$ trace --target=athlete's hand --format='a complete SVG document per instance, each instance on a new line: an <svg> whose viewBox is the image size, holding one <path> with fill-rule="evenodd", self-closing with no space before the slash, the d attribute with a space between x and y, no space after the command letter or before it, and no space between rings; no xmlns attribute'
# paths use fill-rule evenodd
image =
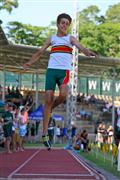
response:
<svg viewBox="0 0 120 180"><path fill-rule="evenodd" d="M98 55L94 52L90 50L86 49L85 48L84 53L85 55L91 57L97 57Z"/></svg>

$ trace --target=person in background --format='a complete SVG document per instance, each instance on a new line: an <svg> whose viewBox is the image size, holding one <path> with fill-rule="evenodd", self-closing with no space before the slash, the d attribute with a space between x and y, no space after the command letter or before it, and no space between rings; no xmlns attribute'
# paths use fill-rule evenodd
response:
<svg viewBox="0 0 120 180"><path fill-rule="evenodd" d="M25 107L29 107L29 112L31 112L34 102L33 97L31 92L28 92L26 97L25 100L24 105Z"/></svg>
<svg viewBox="0 0 120 180"><path fill-rule="evenodd" d="M88 151L88 144L89 142L88 138L88 134L87 130L83 130L81 134L80 135L81 145L81 149L84 151Z"/></svg>
<svg viewBox="0 0 120 180"><path fill-rule="evenodd" d="M26 135L27 131L28 116L28 113L26 109L24 108L22 108L20 112L20 116L19 129L20 143L20 151L24 151L23 145L24 139Z"/></svg>
<svg viewBox="0 0 120 180"><path fill-rule="evenodd" d="M12 146L13 152L16 152L17 150L17 143L18 129L19 123L17 117L18 108L17 107L15 104L11 103L10 108L10 112L12 113L13 117L12 132Z"/></svg>
<svg viewBox="0 0 120 180"><path fill-rule="evenodd" d="M101 146L101 145L103 142L103 134L102 136L103 130L103 123L100 123L98 126L97 130L97 134L96 141L98 144L100 148Z"/></svg>
<svg viewBox="0 0 120 180"><path fill-rule="evenodd" d="M81 135L80 132L76 134L73 139L73 148L76 150L80 150L81 148L81 137L80 139Z"/></svg>
<svg viewBox="0 0 120 180"><path fill-rule="evenodd" d="M3 147L4 148L5 139L4 135L3 126L3 121L0 117L0 147Z"/></svg>
<svg viewBox="0 0 120 180"><path fill-rule="evenodd" d="M73 123L72 125L71 132L72 143L74 138L75 137L77 128L76 127Z"/></svg>
<svg viewBox="0 0 120 180"><path fill-rule="evenodd" d="M53 143L54 135L54 131L56 130L54 130L56 125L55 120L52 116L49 120L48 129L48 133L51 145Z"/></svg>
<svg viewBox="0 0 120 180"><path fill-rule="evenodd" d="M12 136L13 130L12 132L13 120L13 115L10 111L9 103L6 103L4 107L4 112L2 114L3 128L5 140L5 146L7 150L8 153L12 153L10 146L12 141Z"/></svg>
<svg viewBox="0 0 120 180"><path fill-rule="evenodd" d="M36 130L35 123L32 123L32 124L30 128L30 132L31 138L30 139L31 143L34 143L35 142Z"/></svg>
<svg viewBox="0 0 120 180"><path fill-rule="evenodd" d="M60 125L57 125L56 130L56 139L57 137L56 141L57 143L61 143L61 130Z"/></svg>
<svg viewBox="0 0 120 180"><path fill-rule="evenodd" d="M107 130L108 137L107 142L109 144L113 144L114 138L114 131L112 125L109 125L108 129Z"/></svg>

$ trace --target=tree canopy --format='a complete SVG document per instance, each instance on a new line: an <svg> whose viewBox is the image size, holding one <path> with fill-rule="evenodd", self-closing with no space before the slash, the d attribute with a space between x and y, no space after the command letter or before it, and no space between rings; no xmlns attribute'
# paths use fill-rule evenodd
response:
<svg viewBox="0 0 120 180"><path fill-rule="evenodd" d="M0 0L0 11L3 10L5 10L9 12L10 14L12 12L13 8L17 8L18 6L18 0Z"/></svg>

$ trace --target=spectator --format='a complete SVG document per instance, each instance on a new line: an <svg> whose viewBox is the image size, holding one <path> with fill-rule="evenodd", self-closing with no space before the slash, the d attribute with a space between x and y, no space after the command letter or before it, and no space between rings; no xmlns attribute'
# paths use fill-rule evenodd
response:
<svg viewBox="0 0 120 180"><path fill-rule="evenodd" d="M32 123L30 130L31 134L30 132L31 138L31 143L34 143L35 141L36 130L35 123Z"/></svg>
<svg viewBox="0 0 120 180"><path fill-rule="evenodd" d="M57 141L55 142L61 143L61 133L60 126L58 124L56 128L56 133Z"/></svg>
<svg viewBox="0 0 120 180"><path fill-rule="evenodd" d="M110 125L107 130L108 138L107 140L108 144L112 144L114 139L114 131L112 125Z"/></svg>
<svg viewBox="0 0 120 180"><path fill-rule="evenodd" d="M5 140L3 128L3 122L1 118L0 120L0 146L3 147L4 147Z"/></svg>
<svg viewBox="0 0 120 180"><path fill-rule="evenodd" d="M77 129L75 125L73 123L72 127L71 132L72 143L73 141L73 140L76 134L76 129Z"/></svg>
<svg viewBox="0 0 120 180"><path fill-rule="evenodd" d="M120 120L119 122L120 116L119 112L120 112L118 108L115 108L115 116L114 129L114 135L115 143L118 147L120 140L120 128L119 124Z"/></svg>
<svg viewBox="0 0 120 180"><path fill-rule="evenodd" d="M84 151L88 151L89 150L88 147L89 140L88 139L88 134L87 130L83 130L83 131L80 135L81 145L81 149Z"/></svg>
<svg viewBox="0 0 120 180"><path fill-rule="evenodd" d="M80 110L80 114L82 119L85 119L86 115L86 112L84 108L82 107Z"/></svg>
<svg viewBox="0 0 120 180"><path fill-rule="evenodd" d="M54 134L54 130L56 123L55 124L55 119L54 119L51 117L50 116L48 127L48 133L50 142L53 143Z"/></svg>
<svg viewBox="0 0 120 180"><path fill-rule="evenodd" d="M5 145L7 149L8 154L9 153L12 153L10 147L11 142L12 138L12 130L13 120L13 116L11 112L10 111L9 104L7 104L9 103L5 104L4 108L4 112L2 113L3 127L4 134L5 138Z"/></svg>
<svg viewBox="0 0 120 180"><path fill-rule="evenodd" d="M101 145L102 142L103 144L103 140L102 131L103 133L102 129L103 123L100 123L97 130L97 135L96 140L98 143L100 147Z"/></svg>
<svg viewBox="0 0 120 180"><path fill-rule="evenodd" d="M19 128L20 142L20 150L23 151L24 151L23 146L24 139L26 135L27 131L28 116L28 113L26 109L24 108L22 108L20 112L20 123Z"/></svg>
<svg viewBox="0 0 120 180"><path fill-rule="evenodd" d="M32 95L32 93L30 92L28 92L27 96L26 96L24 105L25 107L29 107L29 109L31 109L33 105L34 101Z"/></svg>
<svg viewBox="0 0 120 180"><path fill-rule="evenodd" d="M65 125L64 127L60 129L62 130L61 135L62 139L62 143L65 143L66 142L68 138L67 131L67 127Z"/></svg>
<svg viewBox="0 0 120 180"><path fill-rule="evenodd" d="M108 136L106 126L103 122L102 129L102 133L103 139L103 143L107 143Z"/></svg>
<svg viewBox="0 0 120 180"><path fill-rule="evenodd" d="M12 133L12 147L14 152L16 152L17 148L17 142L18 134L18 130L19 122L17 117L18 111L17 105L16 107L13 103L11 103L10 108L10 112L12 113L13 117Z"/></svg>
<svg viewBox="0 0 120 180"><path fill-rule="evenodd" d="M117 110L117 116L118 114L117 123L118 131L120 131L120 107L118 107Z"/></svg>
<svg viewBox="0 0 120 180"><path fill-rule="evenodd" d="M74 136L73 143L73 148L76 150L80 150L81 148L81 142L80 133L78 133Z"/></svg>

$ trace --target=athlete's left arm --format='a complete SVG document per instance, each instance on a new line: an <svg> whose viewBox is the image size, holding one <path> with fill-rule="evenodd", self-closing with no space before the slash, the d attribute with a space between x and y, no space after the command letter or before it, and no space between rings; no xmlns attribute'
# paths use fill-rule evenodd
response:
<svg viewBox="0 0 120 180"><path fill-rule="evenodd" d="M78 40L73 36L70 37L71 43L71 44L77 47L79 51L86 55L87 56L93 56L97 57L97 54L84 47L84 46L80 44Z"/></svg>

